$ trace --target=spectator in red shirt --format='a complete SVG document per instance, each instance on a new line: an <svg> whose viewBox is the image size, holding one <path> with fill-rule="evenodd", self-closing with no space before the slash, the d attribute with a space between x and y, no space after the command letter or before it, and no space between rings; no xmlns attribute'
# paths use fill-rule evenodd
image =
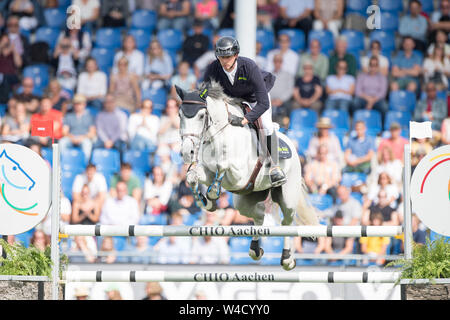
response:
<svg viewBox="0 0 450 320"><path fill-rule="evenodd" d="M62 112L55 109L53 109L53 102L49 97L45 96L40 103L39 112L32 115L31 118L31 124L35 121L53 121L53 134L55 139L60 139L62 136L62 131L63 117ZM50 137L39 137L38 139L41 144L45 146L49 146L52 142Z"/></svg>
<svg viewBox="0 0 450 320"><path fill-rule="evenodd" d="M390 130L391 136L388 138L382 139L378 148L378 152L380 152L386 146L390 147L392 149L394 156L394 158L399 160L403 162L404 146L406 144L408 144L408 140L405 138L401 136L401 127L398 123L394 122L390 125Z"/></svg>

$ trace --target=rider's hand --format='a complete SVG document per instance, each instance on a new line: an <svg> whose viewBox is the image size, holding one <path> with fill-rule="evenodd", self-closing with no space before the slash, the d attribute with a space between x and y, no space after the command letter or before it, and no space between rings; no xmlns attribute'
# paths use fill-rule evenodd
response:
<svg viewBox="0 0 450 320"><path fill-rule="evenodd" d="M243 122L245 118L236 116L231 114L229 116L229 121L231 125L235 126L239 126L243 127L244 126Z"/></svg>

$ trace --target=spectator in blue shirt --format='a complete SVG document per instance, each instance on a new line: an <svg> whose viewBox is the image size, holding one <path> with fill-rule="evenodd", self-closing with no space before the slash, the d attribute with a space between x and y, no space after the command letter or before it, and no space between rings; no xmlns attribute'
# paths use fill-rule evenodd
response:
<svg viewBox="0 0 450 320"><path fill-rule="evenodd" d="M355 125L356 136L349 139L347 147L344 154L346 165L343 172L357 172L362 173L369 174L371 170L371 160L375 155L376 148L374 139L371 137L366 135L366 125L364 121L357 121Z"/></svg>
<svg viewBox="0 0 450 320"><path fill-rule="evenodd" d="M393 80L391 83L391 91L401 90L405 90L416 92L419 84L419 80L422 70L422 57L416 52L414 52L415 44L412 37L407 36L403 40L402 46L403 50L398 52L392 62L392 72L391 72Z"/></svg>
<svg viewBox="0 0 450 320"><path fill-rule="evenodd" d="M416 49L425 52L426 48L426 35L428 26L427 19L421 15L422 7L420 0L412 0L409 4L410 13L405 15L400 18L399 25L399 34L404 37L409 36L413 38L416 45Z"/></svg>

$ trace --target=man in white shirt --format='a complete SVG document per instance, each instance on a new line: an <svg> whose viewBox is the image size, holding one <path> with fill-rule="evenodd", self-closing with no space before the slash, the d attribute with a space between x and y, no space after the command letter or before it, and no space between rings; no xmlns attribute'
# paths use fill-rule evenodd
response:
<svg viewBox="0 0 450 320"><path fill-rule="evenodd" d="M103 100L107 92L107 77L105 73L98 70L98 66L96 60L91 57L86 60L86 71L81 73L78 78L77 93L85 96L89 105L94 106L97 110L101 110L102 106Z"/></svg>
<svg viewBox="0 0 450 320"><path fill-rule="evenodd" d="M99 205L100 207L103 205L107 192L107 185L105 177L101 173L97 172L94 164L88 164L86 168L84 173L78 174L75 178L72 188L72 197L74 200L78 199L81 195L81 190L86 183L89 187L91 195Z"/></svg>
<svg viewBox="0 0 450 320"><path fill-rule="evenodd" d="M123 181L119 181L116 186L116 197L111 197L106 200L101 212L100 220L100 224L109 225L135 225L139 223L140 214L138 204L136 200L132 197L128 195L128 191L127 184Z"/></svg>
<svg viewBox="0 0 450 320"><path fill-rule="evenodd" d="M290 37L286 34L280 34L278 38L279 44L279 48L271 50L267 55L267 62L266 71L273 73L275 68L274 63L274 59L275 55L281 55L283 61L282 63L281 70L289 73L295 76L298 69L299 56L294 50L290 49L291 41Z"/></svg>
<svg viewBox="0 0 450 320"><path fill-rule="evenodd" d="M141 111L131 114L128 121L128 132L130 143L130 148L134 150L138 150L151 149L157 145L157 135L159 130L160 124L160 120L157 116L152 114L153 102L149 99L145 99L142 103Z"/></svg>
<svg viewBox="0 0 450 320"><path fill-rule="evenodd" d="M125 56L128 61L128 69L130 73L133 73L140 77L144 74L144 64L145 58L144 54L140 51L136 49L136 43L134 37L131 35L126 35L123 41L123 47L120 51L115 54L114 59L113 70L112 70L115 75L118 71L118 63L121 58Z"/></svg>

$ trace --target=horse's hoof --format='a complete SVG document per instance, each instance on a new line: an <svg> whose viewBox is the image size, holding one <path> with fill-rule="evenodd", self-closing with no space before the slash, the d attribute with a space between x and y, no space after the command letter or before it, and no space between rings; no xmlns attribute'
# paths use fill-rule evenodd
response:
<svg viewBox="0 0 450 320"><path fill-rule="evenodd" d="M289 271L295 268L296 266L296 260L291 257L287 259L281 261L282 268L287 271Z"/></svg>
<svg viewBox="0 0 450 320"><path fill-rule="evenodd" d="M249 255L253 260L258 261L261 259L264 254L264 250L261 248L259 248L258 256L256 253L257 252L251 249L249 249Z"/></svg>

